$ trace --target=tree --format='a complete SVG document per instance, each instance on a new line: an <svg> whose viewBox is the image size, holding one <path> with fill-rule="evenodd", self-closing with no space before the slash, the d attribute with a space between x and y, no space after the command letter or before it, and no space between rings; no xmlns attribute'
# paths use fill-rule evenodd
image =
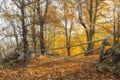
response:
<svg viewBox="0 0 120 80"><path fill-rule="evenodd" d="M17 5L16 1L12 0L20 10L21 16L20 18L21 20L22 31L23 41L22 39L23 44L24 58L26 59L24 65L25 68L27 66L29 62L29 56L30 58L29 54L30 55L28 42L27 39L27 34L28 32L27 27L25 21L25 9L26 5L25 4L25 0L20 1L19 0Z"/></svg>
<svg viewBox="0 0 120 80"><path fill-rule="evenodd" d="M113 1L113 6L114 4L113 8L114 6L113 11L113 27L114 39L113 38L114 42L113 40L115 46L117 44L119 43L119 39L120 35L119 36L120 32L120 14L119 9L120 5L119 0L115 0L117 1Z"/></svg>
<svg viewBox="0 0 120 80"><path fill-rule="evenodd" d="M41 1L38 0L37 3L37 8L36 8L39 19L38 18L38 23L40 27L40 36L39 34L40 44L41 54L45 54L45 50L43 49L46 49L45 43L44 40L45 42L44 37L44 30L46 17L48 9L49 2L50 1L46 0L46 4L44 5L46 5L44 11L43 10L41 4L40 6Z"/></svg>
<svg viewBox="0 0 120 80"><path fill-rule="evenodd" d="M72 55L70 53L70 46L69 48L71 41L71 35L73 34L71 34L73 26L74 16L74 3L70 0L63 0L63 17L64 25L63 23L64 27L66 40L67 52L68 56ZM70 27L69 25L70 23Z"/></svg>
<svg viewBox="0 0 120 80"><path fill-rule="evenodd" d="M99 3L101 1L97 0L86 0L84 1L79 1L78 4L78 15L80 23L84 28L85 29L87 42L91 42L93 37L95 33L95 29L97 16L98 9ZM93 43L88 43L87 47L87 51L91 50L92 48L93 50ZM85 54L89 54L91 53L87 53Z"/></svg>

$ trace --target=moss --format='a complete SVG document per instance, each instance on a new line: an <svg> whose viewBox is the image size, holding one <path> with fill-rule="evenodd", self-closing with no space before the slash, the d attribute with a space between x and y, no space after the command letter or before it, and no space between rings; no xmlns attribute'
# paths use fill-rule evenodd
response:
<svg viewBox="0 0 120 80"><path fill-rule="evenodd" d="M1 63L0 66L0 70L4 69L4 67Z"/></svg>

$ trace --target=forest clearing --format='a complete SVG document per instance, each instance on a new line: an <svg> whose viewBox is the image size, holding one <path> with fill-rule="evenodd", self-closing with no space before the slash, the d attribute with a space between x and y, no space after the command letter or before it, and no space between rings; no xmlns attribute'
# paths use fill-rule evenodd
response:
<svg viewBox="0 0 120 80"><path fill-rule="evenodd" d="M120 0L0 0L0 80L120 80Z"/></svg>

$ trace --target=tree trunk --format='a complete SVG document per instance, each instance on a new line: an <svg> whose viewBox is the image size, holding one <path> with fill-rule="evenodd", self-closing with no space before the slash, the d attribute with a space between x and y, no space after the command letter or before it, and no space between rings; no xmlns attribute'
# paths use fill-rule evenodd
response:
<svg viewBox="0 0 120 80"><path fill-rule="evenodd" d="M39 16L39 22L40 30L40 34L39 38L40 40L40 44L41 54L45 54L45 51L46 47L44 41L45 41L44 38L44 31L43 27L44 29L45 20L48 8L48 0L46 0L46 5L44 14L41 13L44 13L39 11L42 11L40 7L40 3L39 5L40 1L37 1L37 13Z"/></svg>
<svg viewBox="0 0 120 80"><path fill-rule="evenodd" d="M16 42L17 46L18 44L18 34L17 34L15 25L13 21L9 22L11 23L13 29L14 35Z"/></svg>
<svg viewBox="0 0 120 80"><path fill-rule="evenodd" d="M21 5L21 9L20 7L21 11L21 20L22 24L23 38L23 47L24 53L24 57L25 61L24 59L24 64L23 68L26 68L28 66L30 58L30 54L29 47L27 39L27 32L28 34L27 26L25 24L25 3L24 5L25 1L23 0L22 0Z"/></svg>
<svg viewBox="0 0 120 80"><path fill-rule="evenodd" d="M43 49L46 49L44 41L44 34L43 27L43 23L40 27L40 44L41 54L45 54L45 50Z"/></svg>
<svg viewBox="0 0 120 80"><path fill-rule="evenodd" d="M33 23L31 27L32 34L32 38L34 47L34 51L36 52L36 35L35 22L35 16L33 14ZM35 13L35 10L34 11Z"/></svg>
<svg viewBox="0 0 120 80"><path fill-rule="evenodd" d="M67 52L68 56L72 55L70 53L70 46L69 48L70 45L68 32L67 27L66 25L65 30L66 42L66 46L69 46L67 48Z"/></svg>
<svg viewBox="0 0 120 80"><path fill-rule="evenodd" d="M25 19L24 21L25 17L25 9L24 0L22 0L21 5L21 19L22 25L23 37L23 43L24 53L26 53L27 49L27 43L28 45L27 38L27 26L25 26Z"/></svg>
<svg viewBox="0 0 120 80"><path fill-rule="evenodd" d="M92 39L94 35L94 28L91 28L89 34L89 36L87 36L87 42L92 42ZM93 43L88 43L87 47L87 51L88 51L94 48L94 47ZM86 53L86 55L91 54L93 54L93 52L88 52L90 53Z"/></svg>
<svg viewBox="0 0 120 80"><path fill-rule="evenodd" d="M72 55L70 53L70 47L68 47L67 50L68 56ZM68 44L68 46L69 46L69 45Z"/></svg>

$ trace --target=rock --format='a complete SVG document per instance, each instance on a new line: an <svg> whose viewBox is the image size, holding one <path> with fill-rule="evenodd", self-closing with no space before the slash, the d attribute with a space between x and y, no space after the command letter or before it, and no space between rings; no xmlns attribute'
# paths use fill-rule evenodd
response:
<svg viewBox="0 0 120 80"><path fill-rule="evenodd" d="M2 64L6 67L12 68L24 66L23 65L22 63L23 63L25 59L24 54L22 51L22 49L17 47L14 51L15 52L13 52L7 56L3 59L1 61Z"/></svg>
<svg viewBox="0 0 120 80"><path fill-rule="evenodd" d="M104 55L106 56L104 60L100 63L97 69L99 70L97 71L104 72L110 72L120 77L120 45L116 45L116 46L112 48L107 50L105 54L106 54L108 55ZM108 54L108 53L109 53L110 54ZM104 57L105 56L103 56L103 57Z"/></svg>

